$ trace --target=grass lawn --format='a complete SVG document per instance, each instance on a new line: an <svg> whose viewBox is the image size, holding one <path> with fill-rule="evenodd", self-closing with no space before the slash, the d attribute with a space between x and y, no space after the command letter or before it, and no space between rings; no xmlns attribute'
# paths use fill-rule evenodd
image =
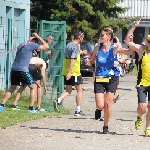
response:
<svg viewBox="0 0 150 150"><path fill-rule="evenodd" d="M20 100L19 100L18 104L20 108L20 110L13 110L12 111L11 106L14 100L15 95L13 95L10 100L8 100L7 104L6 102L5 109L7 111L1 112L0 113L0 129L3 129L7 127L15 125L19 123L28 121L37 119L42 118L49 116L55 116L60 114L61 113L62 114L69 114L69 110L65 109L66 108L61 108L59 113L58 113L54 111L45 112L41 112L38 114L31 114L27 113L28 108L29 104L29 97L27 96L21 96ZM0 97L1 101L3 97L3 93L1 92L0 92Z"/></svg>

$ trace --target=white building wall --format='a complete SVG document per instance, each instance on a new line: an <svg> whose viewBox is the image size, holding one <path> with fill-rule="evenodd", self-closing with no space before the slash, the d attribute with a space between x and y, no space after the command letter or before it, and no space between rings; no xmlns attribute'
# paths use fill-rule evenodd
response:
<svg viewBox="0 0 150 150"><path fill-rule="evenodd" d="M117 6L119 6L124 8L126 7L130 9L128 10L124 13L119 16L124 17L126 17L124 18L131 17L142 17L144 20L144 18L146 19L150 19L150 0L125 0L122 2L120 1Z"/></svg>

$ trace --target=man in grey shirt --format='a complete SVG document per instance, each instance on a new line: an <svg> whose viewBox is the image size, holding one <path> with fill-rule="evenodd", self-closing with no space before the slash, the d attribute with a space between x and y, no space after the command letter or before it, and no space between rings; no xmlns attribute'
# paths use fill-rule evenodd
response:
<svg viewBox="0 0 150 150"><path fill-rule="evenodd" d="M33 51L36 50L45 50L49 48L48 44L36 33L33 33L33 37L31 37L28 41L28 42L21 44L18 46L15 59L13 65L12 64L11 75L11 86L7 92L6 92L4 97L0 106L0 111L4 111L5 109L5 104L11 96L14 91L16 90L17 86L21 84L22 85L28 85L28 86L30 89L30 103L28 111L30 113L36 113L38 112L33 109L33 105L36 97L36 86L35 82L32 77L30 73L29 72L29 63L32 56ZM37 44L38 42L39 41L43 44L41 45Z"/></svg>

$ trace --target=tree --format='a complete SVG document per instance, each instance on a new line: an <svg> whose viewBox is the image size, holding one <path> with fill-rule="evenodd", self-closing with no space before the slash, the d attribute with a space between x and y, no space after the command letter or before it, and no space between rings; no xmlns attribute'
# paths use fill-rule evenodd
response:
<svg viewBox="0 0 150 150"><path fill-rule="evenodd" d="M67 25L67 32L71 32L76 29L79 29L83 31L87 34L87 38L90 39L94 38L96 36L100 33L101 29L107 26L112 26L114 30L114 32L117 32L129 26L129 23L134 19L120 18L119 16L120 14L125 12L128 8L122 8L117 6L117 3L121 1L119 0L31 0L32 3L31 8L31 13L32 19L39 20L45 20L62 21L66 21Z"/></svg>

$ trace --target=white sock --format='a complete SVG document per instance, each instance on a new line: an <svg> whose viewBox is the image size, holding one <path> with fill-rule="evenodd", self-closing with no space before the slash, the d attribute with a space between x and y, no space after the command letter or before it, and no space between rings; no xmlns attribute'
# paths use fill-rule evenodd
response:
<svg viewBox="0 0 150 150"><path fill-rule="evenodd" d="M78 112L82 111L80 110L80 106L77 106L76 109L77 113Z"/></svg>
<svg viewBox="0 0 150 150"><path fill-rule="evenodd" d="M59 97L58 99L58 103L61 103L61 99Z"/></svg>

